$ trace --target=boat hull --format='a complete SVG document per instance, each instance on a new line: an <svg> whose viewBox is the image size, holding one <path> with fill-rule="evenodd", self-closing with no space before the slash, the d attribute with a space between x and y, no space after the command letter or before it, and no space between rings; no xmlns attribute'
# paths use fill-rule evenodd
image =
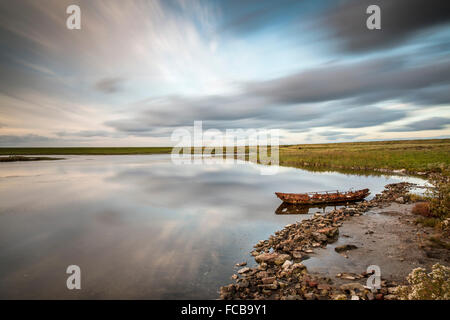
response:
<svg viewBox="0 0 450 320"><path fill-rule="evenodd" d="M278 198L284 202L292 204L299 204L312 205L316 204L337 203L342 203L358 201L362 200L370 194L369 189L363 189L361 190L344 192L322 193L305 193L301 194L291 193L281 193L277 192L275 193Z"/></svg>

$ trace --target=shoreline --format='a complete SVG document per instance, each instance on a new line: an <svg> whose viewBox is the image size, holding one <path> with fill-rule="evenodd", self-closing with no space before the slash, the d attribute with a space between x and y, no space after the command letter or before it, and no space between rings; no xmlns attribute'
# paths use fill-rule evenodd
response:
<svg viewBox="0 0 450 320"><path fill-rule="evenodd" d="M220 288L220 299L281 300L375 300L395 300L399 298L396 294L396 287L405 284L405 276L409 273L408 266L412 268L419 266L428 268L434 263L439 262L449 266L450 258L450 249L427 246L425 237L433 233L433 229L418 225L410 212L415 199L410 199L408 191L416 185L404 182L386 185L384 190L369 201L364 201L324 214L314 214L311 218L286 226L267 239L257 243L251 253L258 266L251 268L245 267L246 263L237 264L241 267L231 278L236 282ZM381 288L373 291L366 285L370 275L365 269L374 262L379 262L381 269ZM396 260L390 254L402 256ZM393 204L398 206L392 211ZM371 228L366 228L369 221Z"/></svg>

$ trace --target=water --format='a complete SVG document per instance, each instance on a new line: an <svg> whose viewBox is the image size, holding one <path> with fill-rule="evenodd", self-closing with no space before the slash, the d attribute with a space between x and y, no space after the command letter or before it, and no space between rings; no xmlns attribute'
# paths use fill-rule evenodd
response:
<svg viewBox="0 0 450 320"><path fill-rule="evenodd" d="M249 253L256 242L267 237L287 224L306 218L311 215L276 215L275 211L280 204L273 192L300 192L335 189L370 188L373 195L382 190L384 185L400 181L423 182L417 179L397 177L347 175L335 173L316 173L290 168L280 168L277 175L263 176L254 164L233 162L211 165L173 165L168 155L141 155L137 156L68 156L67 160L53 161L0 163L0 299L183 299L217 299L219 286L228 284L236 263L244 261L253 262ZM74 264L81 267L81 290L67 290L66 285L66 267Z"/></svg>

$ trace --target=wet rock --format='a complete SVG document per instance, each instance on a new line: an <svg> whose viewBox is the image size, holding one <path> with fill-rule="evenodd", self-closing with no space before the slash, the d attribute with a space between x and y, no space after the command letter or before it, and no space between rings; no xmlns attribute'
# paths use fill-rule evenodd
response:
<svg viewBox="0 0 450 320"><path fill-rule="evenodd" d="M337 246L335 249L336 252L340 253L345 251L357 249L358 247L356 245L350 244L344 244L346 245Z"/></svg>
<svg viewBox="0 0 450 320"><path fill-rule="evenodd" d="M236 266L239 267L246 266L247 264L247 262L240 262L242 263L237 263Z"/></svg>
<svg viewBox="0 0 450 320"><path fill-rule="evenodd" d="M247 267L243 267L245 268L242 268L237 271L237 273L242 274L249 272L251 269Z"/></svg>

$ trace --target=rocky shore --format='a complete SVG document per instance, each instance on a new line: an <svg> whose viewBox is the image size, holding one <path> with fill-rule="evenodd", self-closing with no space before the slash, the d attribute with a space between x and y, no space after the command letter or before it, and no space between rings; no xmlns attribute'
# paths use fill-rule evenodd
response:
<svg viewBox="0 0 450 320"><path fill-rule="evenodd" d="M389 300L397 299L395 292L399 283L382 279L380 289L374 289L365 285L370 274L365 272L357 273L339 273L335 275L336 279L318 274L311 274L302 262L315 252L337 241L340 228L346 220L360 216L372 209L386 207L393 203L405 204L410 201L408 191L416 185L404 182L385 186L385 190L381 194L377 194L372 200L360 202L325 214L314 214L312 218L290 225L270 236L269 239L258 242L251 253L257 263L257 267L247 267L245 263L238 264L239 270L231 277L236 282L220 288L220 299L256 299L307 300L322 299L345 300L350 299L357 300L361 299L366 300L382 299ZM352 243L334 247L335 251L344 256L358 247Z"/></svg>

